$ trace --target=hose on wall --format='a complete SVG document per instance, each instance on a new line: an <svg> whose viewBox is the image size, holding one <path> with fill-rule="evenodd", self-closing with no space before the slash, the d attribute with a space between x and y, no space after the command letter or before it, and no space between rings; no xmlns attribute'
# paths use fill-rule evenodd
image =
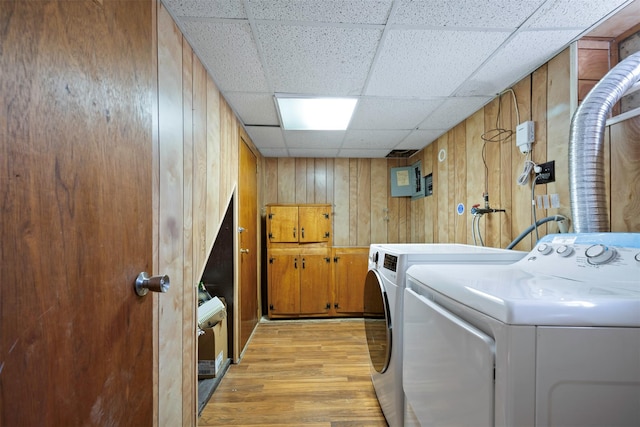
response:
<svg viewBox="0 0 640 427"><path fill-rule="evenodd" d="M569 181L572 219L575 233L605 232L609 230L609 224L606 197L604 165L604 135L606 120L615 103L636 83L640 80L640 52L636 52L622 61L609 71L594 87L585 98L572 117L569 141Z"/></svg>

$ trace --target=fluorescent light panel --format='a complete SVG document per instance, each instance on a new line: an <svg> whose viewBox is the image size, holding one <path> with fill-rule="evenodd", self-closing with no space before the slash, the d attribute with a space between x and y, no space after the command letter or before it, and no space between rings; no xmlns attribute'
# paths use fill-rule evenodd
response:
<svg viewBox="0 0 640 427"><path fill-rule="evenodd" d="M346 130L350 121L357 102L357 98L316 98L294 97L276 97L282 125L285 130Z"/></svg>

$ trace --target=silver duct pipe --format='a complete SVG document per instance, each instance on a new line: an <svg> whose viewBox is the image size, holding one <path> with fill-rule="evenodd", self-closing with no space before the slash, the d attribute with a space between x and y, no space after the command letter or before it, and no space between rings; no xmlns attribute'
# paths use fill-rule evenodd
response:
<svg viewBox="0 0 640 427"><path fill-rule="evenodd" d="M572 219L575 233L602 232L609 231L609 222L607 213L604 171L604 133L606 120L613 106L640 78L640 51L623 60L607 73L588 94L574 114L571 121L569 145L569 178Z"/></svg>

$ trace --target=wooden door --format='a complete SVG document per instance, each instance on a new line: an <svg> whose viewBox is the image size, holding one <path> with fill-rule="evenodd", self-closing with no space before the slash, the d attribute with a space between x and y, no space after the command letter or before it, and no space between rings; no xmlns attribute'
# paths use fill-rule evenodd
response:
<svg viewBox="0 0 640 427"><path fill-rule="evenodd" d="M313 254L303 253L301 256L300 269L300 314L321 314L328 313L331 308L331 285L330 274L331 268L328 250L326 254Z"/></svg>
<svg viewBox="0 0 640 427"><path fill-rule="evenodd" d="M298 242L299 231L298 226L298 206L270 206L267 215L268 237L271 243L294 242Z"/></svg>
<svg viewBox="0 0 640 427"><path fill-rule="evenodd" d="M240 323L240 351L241 353L258 322L258 277L257 273L258 261L257 251L258 247L257 177L257 159L246 143L245 136L241 134L239 146L239 224L240 229L239 242L240 249L239 253L240 265L238 303L240 311L239 315Z"/></svg>
<svg viewBox="0 0 640 427"><path fill-rule="evenodd" d="M335 309L337 313L362 313L364 309L364 285L368 269L368 248L336 248L334 251L334 265L335 301Z"/></svg>
<svg viewBox="0 0 640 427"><path fill-rule="evenodd" d="M299 243L322 242L329 242L331 234L331 214L329 206L300 206L298 212L300 234Z"/></svg>
<svg viewBox="0 0 640 427"><path fill-rule="evenodd" d="M2 23L0 97L0 253L2 277L0 296L0 426L147 425L153 424L153 387L152 296L138 297L133 289L139 271L152 272L152 121L153 67L152 10L150 2L72 1L2 1L0 19Z"/></svg>
<svg viewBox="0 0 640 427"><path fill-rule="evenodd" d="M268 288L269 300L269 315L296 314L300 312L300 261L298 253L290 253L275 254L271 253L268 260L269 264L268 266L269 284Z"/></svg>

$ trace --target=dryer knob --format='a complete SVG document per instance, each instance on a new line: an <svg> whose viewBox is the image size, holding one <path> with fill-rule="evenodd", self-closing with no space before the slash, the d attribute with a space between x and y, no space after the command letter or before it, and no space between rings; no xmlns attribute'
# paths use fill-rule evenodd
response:
<svg viewBox="0 0 640 427"><path fill-rule="evenodd" d="M553 247L550 245L543 243L538 246L538 252L544 255L548 255L549 254L553 251Z"/></svg>
<svg viewBox="0 0 640 427"><path fill-rule="evenodd" d="M602 244L597 244L588 248L585 252L585 254L589 263L595 265L605 264L615 258L616 252L615 248L610 248Z"/></svg>
<svg viewBox="0 0 640 427"><path fill-rule="evenodd" d="M565 245L561 245L556 251L556 253L562 257L569 257L574 251L574 249L570 246Z"/></svg>

